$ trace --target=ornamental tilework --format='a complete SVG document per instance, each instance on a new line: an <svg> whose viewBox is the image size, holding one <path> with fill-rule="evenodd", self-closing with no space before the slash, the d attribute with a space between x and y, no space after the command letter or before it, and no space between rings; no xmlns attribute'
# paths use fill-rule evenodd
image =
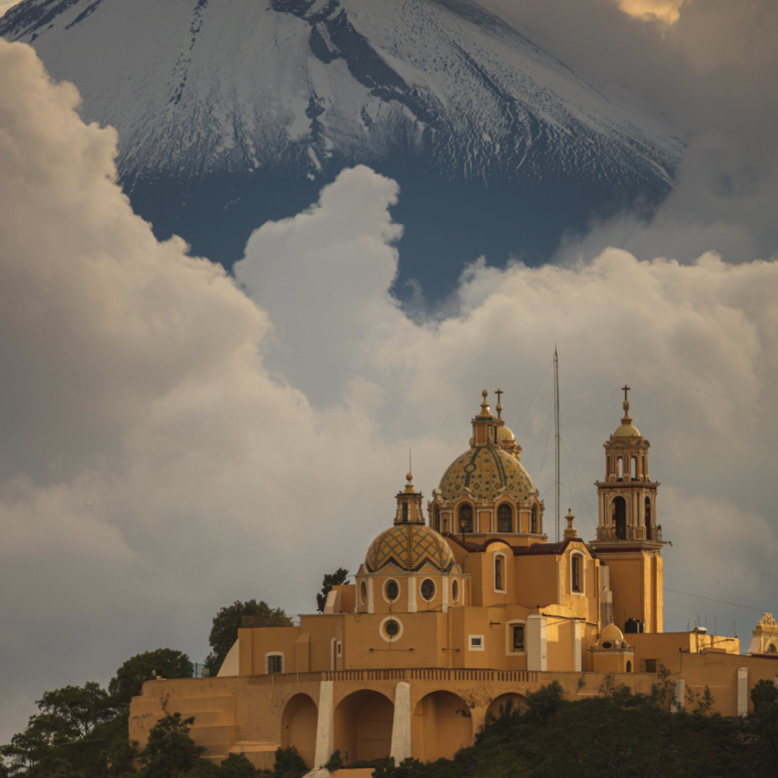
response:
<svg viewBox="0 0 778 778"><path fill-rule="evenodd" d="M427 562L442 572L449 572L455 563L452 551L441 535L426 525L396 525L380 534L372 543L365 558L365 565L370 572L375 572L392 562L401 569L411 572L419 571Z"/></svg>
<svg viewBox="0 0 778 778"><path fill-rule="evenodd" d="M521 463L509 454L493 446L481 446L469 450L463 454L450 465L440 482L440 488L446 502L458 499L464 487L470 488L475 500L493 501L501 489L507 486L514 500L526 500L533 487L532 481Z"/></svg>

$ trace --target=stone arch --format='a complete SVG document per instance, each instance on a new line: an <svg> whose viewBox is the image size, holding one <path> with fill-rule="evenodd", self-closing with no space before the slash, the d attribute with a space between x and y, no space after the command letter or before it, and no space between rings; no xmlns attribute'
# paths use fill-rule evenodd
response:
<svg viewBox="0 0 778 778"><path fill-rule="evenodd" d="M364 689L348 695L339 702L335 710L334 729L334 749L339 751L345 760L347 753L349 762L387 758L390 754L394 708L393 702L383 694L369 689Z"/></svg>
<svg viewBox="0 0 778 778"><path fill-rule="evenodd" d="M460 748L471 746L473 735L472 717L470 709L462 698L450 691L438 691L427 694L419 701L415 709L412 724L412 757L428 762L443 758L451 759Z"/></svg>
<svg viewBox="0 0 778 778"><path fill-rule="evenodd" d="M512 710L518 710L523 712L526 708L526 699L523 695L516 693L506 693L497 697L489 704L486 715L486 724L491 723L493 719L498 719L501 714L501 710L506 710L509 702Z"/></svg>
<svg viewBox="0 0 778 778"><path fill-rule="evenodd" d="M281 721L281 743L284 748L294 746L298 751L308 767L313 769L314 765L318 714L317 706L311 697L303 693L298 693L291 698L285 706Z"/></svg>

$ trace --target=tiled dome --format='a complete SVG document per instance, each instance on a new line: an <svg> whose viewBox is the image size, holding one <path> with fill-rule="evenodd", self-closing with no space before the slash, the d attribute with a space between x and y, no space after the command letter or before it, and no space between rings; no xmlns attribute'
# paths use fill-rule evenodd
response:
<svg viewBox="0 0 778 778"><path fill-rule="evenodd" d="M365 565L368 571L374 573L391 563L408 572L414 572L429 564L441 572L449 572L455 564L453 553L444 538L434 530L422 524L398 524L383 532L370 544L365 560Z"/></svg>
<svg viewBox="0 0 778 778"><path fill-rule="evenodd" d="M533 489L533 484L528 474L520 462L508 453L494 446L479 446L470 449L455 460L449 467L441 480L439 487L445 500L450 501L456 500L465 486L471 490L474 499L490 501L494 500L500 490L507 487L514 500L526 500Z"/></svg>

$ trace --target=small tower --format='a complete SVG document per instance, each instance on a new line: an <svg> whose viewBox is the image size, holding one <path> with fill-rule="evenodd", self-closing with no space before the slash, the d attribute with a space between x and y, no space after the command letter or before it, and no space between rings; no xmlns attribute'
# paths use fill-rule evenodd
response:
<svg viewBox="0 0 778 778"><path fill-rule="evenodd" d="M625 385L622 422L604 445L606 458L605 479L596 483L599 503L599 522L596 539L591 545L592 550L608 568L607 576L613 597L612 617L615 623L627 630L626 623L641 622L646 632L662 632L662 559L659 552L662 546L661 527L657 522L656 500L659 483L652 481L649 475L648 458L649 443L633 424L629 414L630 405L628 397L629 387Z"/></svg>
<svg viewBox="0 0 778 778"><path fill-rule="evenodd" d="M425 520L422 505L422 494L415 491L412 481L413 479L412 473L409 472L406 476L406 485L403 491L399 492L396 496L397 502L397 509L394 521L394 525L403 524L425 524Z"/></svg>

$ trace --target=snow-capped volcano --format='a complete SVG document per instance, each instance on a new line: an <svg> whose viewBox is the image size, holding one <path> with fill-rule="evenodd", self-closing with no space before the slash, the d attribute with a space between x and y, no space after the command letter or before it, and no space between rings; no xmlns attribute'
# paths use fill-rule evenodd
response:
<svg viewBox="0 0 778 778"><path fill-rule="evenodd" d="M449 275L484 251L502 253L489 258L502 263L510 251L541 259L565 229L575 228L593 213L640 196L655 198L668 191L681 146L670 130L644 110L617 101L588 84L514 28L469 0L68 0L25 0L0 19L0 35L33 44L54 78L72 80L82 93L84 118L117 127L120 135L119 170L134 204L162 236L175 231L193 243L194 250L230 265L239 256L249 232L267 219L290 215L313 201L319 188L345 166L363 162L399 180L403 193L397 218L409 227L402 248L405 276L422 277L426 286L448 261ZM441 255L428 257L434 245ZM448 241L459 256L450 256Z"/></svg>

